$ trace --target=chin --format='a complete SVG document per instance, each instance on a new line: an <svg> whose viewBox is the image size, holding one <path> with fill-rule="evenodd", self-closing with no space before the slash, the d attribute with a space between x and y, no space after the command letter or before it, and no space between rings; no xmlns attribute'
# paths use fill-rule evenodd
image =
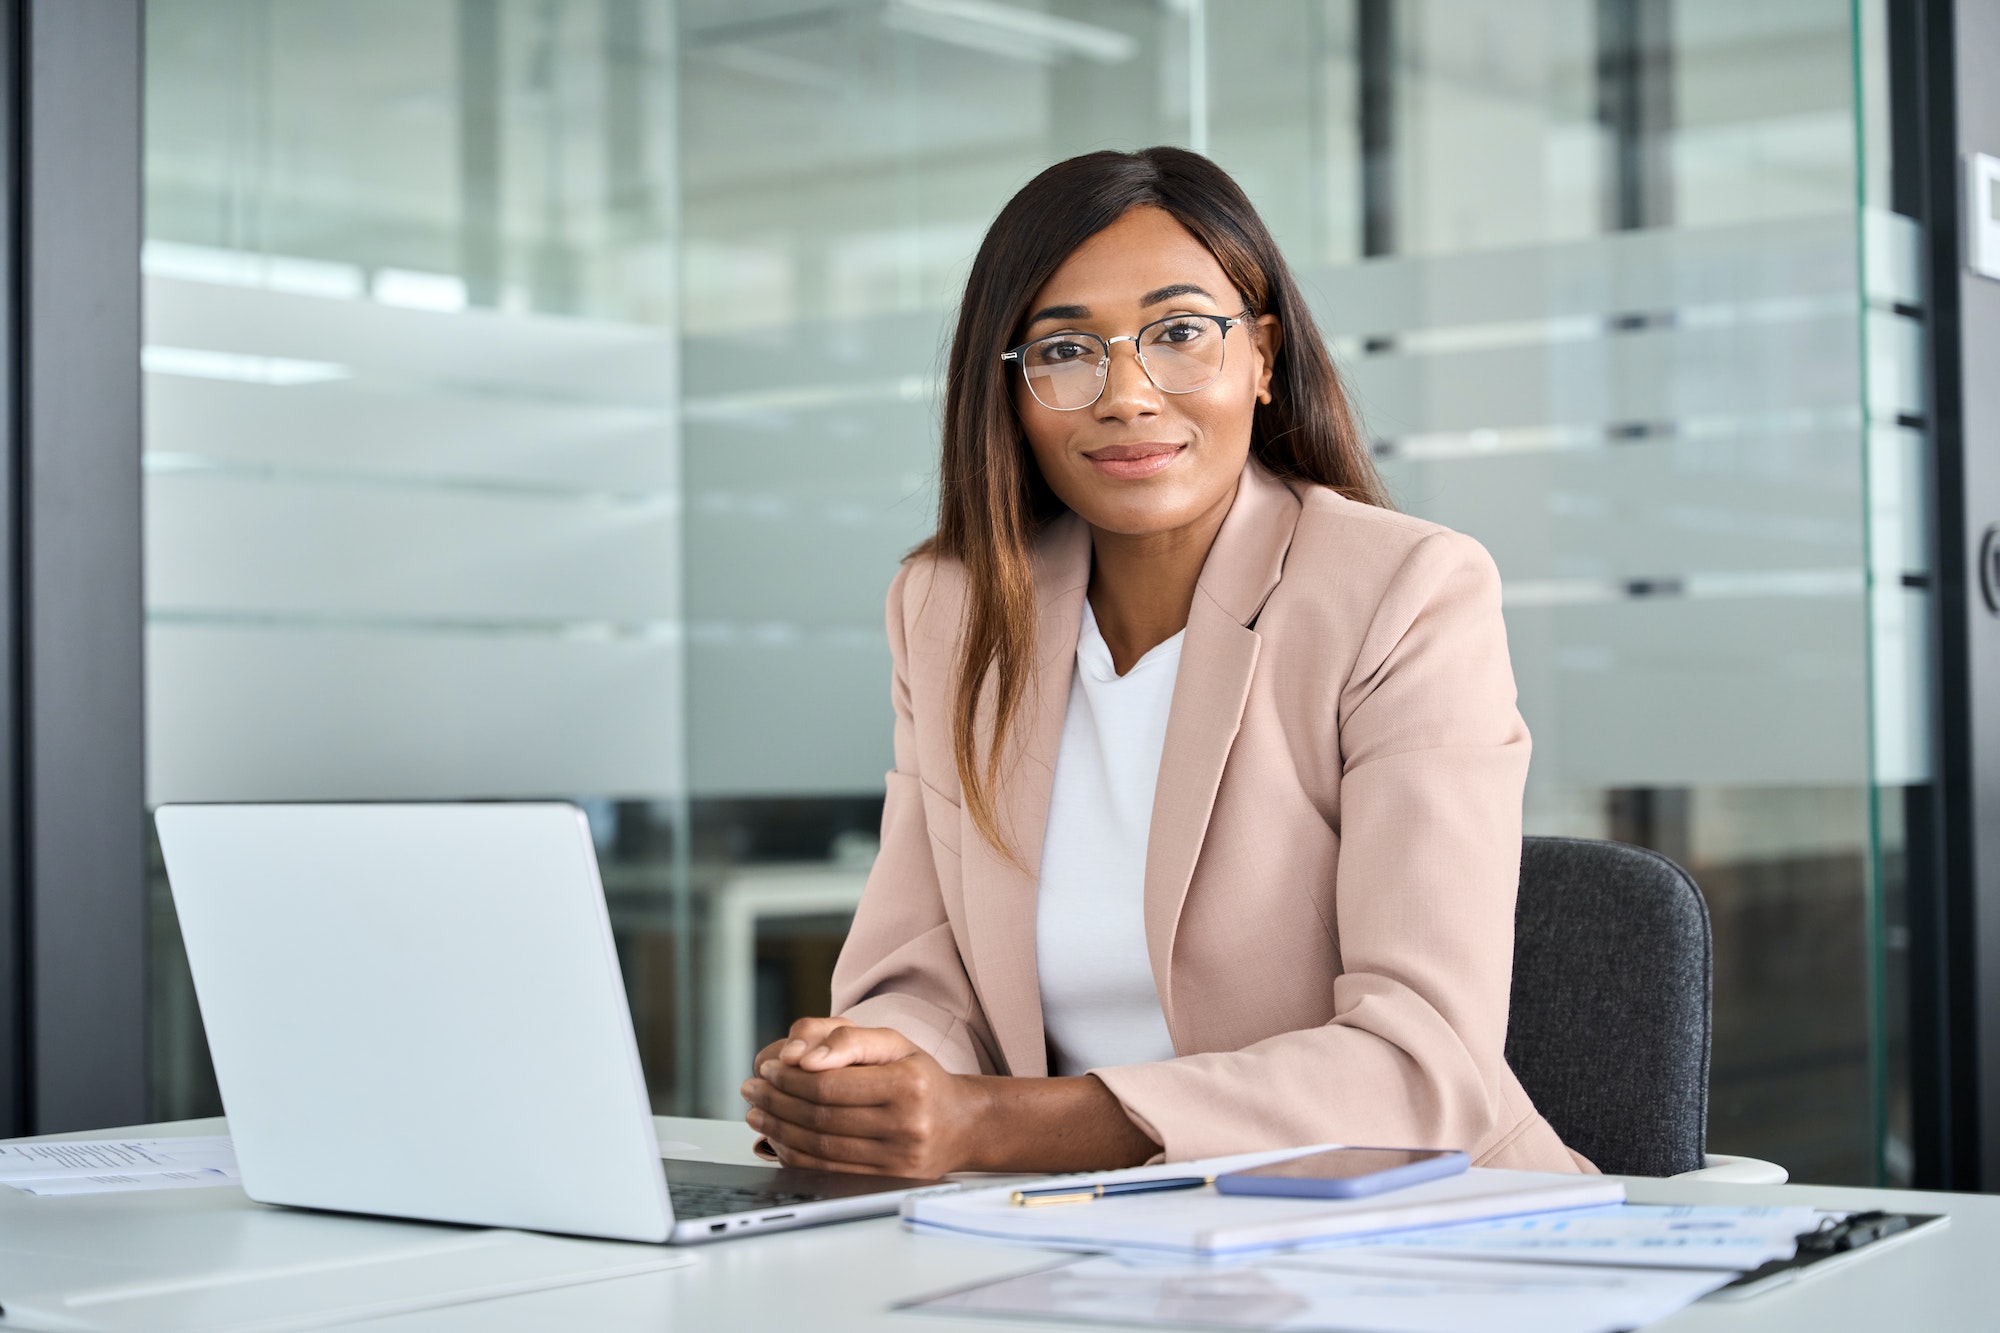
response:
<svg viewBox="0 0 2000 1333"><path fill-rule="evenodd" d="M1188 495L1183 488L1141 482L1124 484L1117 492L1106 494L1102 488L1088 497L1083 505L1072 507L1094 528L1124 536L1143 536L1170 531L1193 524L1210 507L1202 498Z"/></svg>

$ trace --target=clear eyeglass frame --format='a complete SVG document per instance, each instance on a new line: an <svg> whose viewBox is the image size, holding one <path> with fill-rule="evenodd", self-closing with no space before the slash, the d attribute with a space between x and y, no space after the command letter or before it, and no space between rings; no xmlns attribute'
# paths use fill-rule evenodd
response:
<svg viewBox="0 0 2000 1333"><path fill-rule="evenodd" d="M1250 322L1256 317L1247 309L1237 316L1231 317L1202 313L1177 313L1149 322L1136 333L1108 338L1085 332L1064 332L1046 335L1002 352L999 359L1021 366L1027 387L1038 403L1053 411L1077 411L1093 406L1101 397L1106 383L1112 346L1121 342L1133 342L1136 358L1147 377L1161 392L1180 395L1199 392L1213 385L1220 377L1226 363L1228 333L1238 326ZM1220 328L1222 354L1217 360L1209 378L1199 385L1177 389L1161 384L1145 354L1146 335L1157 327L1190 320L1206 320ZM1026 354L1037 345L1059 339L1094 342L1101 353L1094 363L1097 373L1096 393L1087 401L1069 406L1062 406L1047 402L1036 389L1033 376L1028 373Z"/></svg>

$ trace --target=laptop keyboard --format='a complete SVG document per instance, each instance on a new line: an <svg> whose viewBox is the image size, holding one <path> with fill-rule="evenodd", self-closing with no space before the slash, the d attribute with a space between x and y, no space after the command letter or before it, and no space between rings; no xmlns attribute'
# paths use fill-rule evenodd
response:
<svg viewBox="0 0 2000 1333"><path fill-rule="evenodd" d="M784 1191L670 1181L668 1187L675 1219L683 1220L758 1211L767 1208L794 1205L811 1201L820 1196Z"/></svg>

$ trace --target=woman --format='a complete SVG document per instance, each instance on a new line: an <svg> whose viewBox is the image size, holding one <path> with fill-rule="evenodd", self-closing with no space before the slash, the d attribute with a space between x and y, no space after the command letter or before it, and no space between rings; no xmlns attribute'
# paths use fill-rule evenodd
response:
<svg viewBox="0 0 2000 1333"><path fill-rule="evenodd" d="M1589 1171L1536 1112L1503 1059L1528 735L1517 713L1494 565L1473 540L1390 510L1329 358L1277 247L1235 182L1203 156L1162 147L1135 154L1098 152L1050 167L1008 203L976 255L950 356L937 534L906 561L887 598L896 727L879 856L834 976L834 1018L806 1018L760 1055L743 1093L768 1152L792 1164L929 1178L956 1170L1084 1170L1319 1142L1465 1148L1479 1165Z"/></svg>

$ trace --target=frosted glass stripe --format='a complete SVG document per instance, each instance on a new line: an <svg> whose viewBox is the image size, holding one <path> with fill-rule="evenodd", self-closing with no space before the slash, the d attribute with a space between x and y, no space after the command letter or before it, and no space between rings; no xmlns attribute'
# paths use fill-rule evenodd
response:
<svg viewBox="0 0 2000 1333"><path fill-rule="evenodd" d="M1620 311L1670 311L1695 306L1742 305L1816 298L1858 299L1858 228L1854 214L1845 210L1817 217L1797 217L1767 223L1693 228L1652 228L1522 247L1400 257L1302 271L1299 277L1324 328L1332 334L1359 337L1375 332L1505 324L1531 317L1605 316Z"/></svg>
<svg viewBox="0 0 2000 1333"><path fill-rule="evenodd" d="M1864 589L1864 573L1858 568L1710 572L1631 579L1576 578L1503 581L1502 602L1504 607L1535 607L1596 604L1662 598L1701 600L1760 598L1812 598L1858 596Z"/></svg>
<svg viewBox="0 0 2000 1333"><path fill-rule="evenodd" d="M637 621L459 616L350 615L198 608L152 608L146 613L147 624L161 627L306 634L317 633L553 639L575 642L633 642L672 644L687 641L702 647L752 646L785 647L806 644L843 648L880 648L886 644L880 623L820 625L781 621L658 620Z"/></svg>
<svg viewBox="0 0 2000 1333"><path fill-rule="evenodd" d="M142 470L149 475L200 476L301 485L353 487L446 492L565 502L657 508L673 513L678 507L678 496L666 491L624 491L569 485L536 479L392 471L281 462L261 462L178 453L149 451L142 456Z"/></svg>
<svg viewBox="0 0 2000 1333"><path fill-rule="evenodd" d="M723 420L846 405L886 401L915 403L937 400L942 383L926 376L907 375L884 380L862 380L797 386L716 396L690 396L684 400L683 413L689 421Z"/></svg>
<svg viewBox="0 0 2000 1333"><path fill-rule="evenodd" d="M1851 296L1781 298L1741 302L1711 303L1656 310L1641 310L1410 329L1364 335L1340 335L1329 340L1337 356L1425 355L1532 346L1547 346L1603 340L1651 330L1678 328L1710 330L1853 316L1857 305Z"/></svg>
<svg viewBox="0 0 2000 1333"><path fill-rule="evenodd" d="M146 449L152 454L263 467L301 467L365 474L506 479L552 487L648 494L674 490L677 482L678 415L653 408L500 398L458 393L448 387L396 385L367 379L274 388L260 385L172 376L146 376Z"/></svg>
<svg viewBox="0 0 2000 1333"><path fill-rule="evenodd" d="M147 632L148 802L233 800L542 798L579 793L646 799L669 797L684 787L679 647L636 639L603 644L550 637L393 634L355 628L310 635L156 623Z"/></svg>
<svg viewBox="0 0 2000 1333"><path fill-rule="evenodd" d="M673 644L682 638L680 621L667 619L632 621L459 615L389 615L162 607L154 606L145 613L148 625L188 628L482 637L521 637L586 641L637 641Z"/></svg>
<svg viewBox="0 0 2000 1333"><path fill-rule="evenodd" d="M1554 453L1622 446L1667 439L1716 439L1743 436L1854 430L1861 424L1859 407L1820 411L1804 410L1757 414L1722 414L1686 417L1677 420L1477 429L1459 432L1434 432L1376 439L1372 446L1377 458L1422 461L1518 454Z"/></svg>

